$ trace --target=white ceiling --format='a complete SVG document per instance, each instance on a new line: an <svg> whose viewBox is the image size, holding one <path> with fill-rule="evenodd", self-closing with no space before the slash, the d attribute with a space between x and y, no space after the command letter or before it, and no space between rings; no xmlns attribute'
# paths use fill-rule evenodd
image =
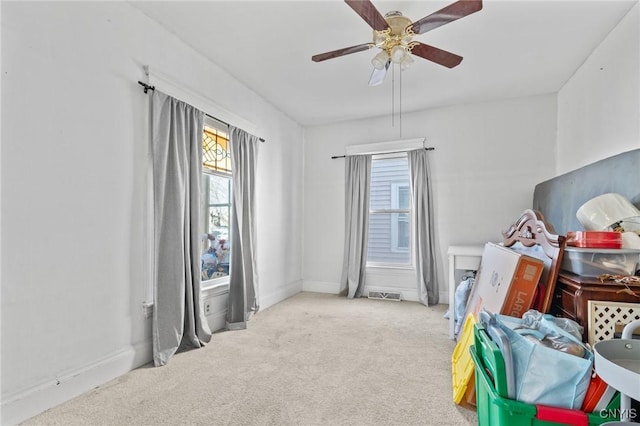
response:
<svg viewBox="0 0 640 426"><path fill-rule="evenodd" d="M136 1L131 4L159 23L301 124L307 126L390 114L392 106L392 81L390 72L382 85L372 88L367 85L372 68L370 60L377 52L377 48L317 63L311 61L312 55L371 41L372 29L346 3L335 0L318 1ZM410 68L402 73L402 112L406 112L440 106L555 92L561 87L638 0L613 1L609 0L485 0L481 11L415 37L420 41L463 56L464 60L456 68L448 69L418 57ZM396 9L414 21L445 7L454 1L394 1L372 0L380 14ZM396 113L398 109L400 72L396 69L395 78Z"/></svg>

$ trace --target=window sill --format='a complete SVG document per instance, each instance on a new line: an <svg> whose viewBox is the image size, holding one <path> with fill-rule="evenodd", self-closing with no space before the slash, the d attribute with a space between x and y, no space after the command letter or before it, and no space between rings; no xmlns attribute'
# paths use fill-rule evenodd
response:
<svg viewBox="0 0 640 426"><path fill-rule="evenodd" d="M220 279L214 280L210 280L202 284L206 284L201 289L201 294L205 295L208 297L213 297L221 295L228 293L229 289L229 277L225 277ZM142 307L143 312L143 316L148 319L152 317L154 308L154 302L143 302Z"/></svg>
<svg viewBox="0 0 640 426"><path fill-rule="evenodd" d="M201 288L201 292L207 294L207 296L214 296L223 294L229 292L229 280L227 276L223 279L219 280L212 280L205 282Z"/></svg>
<svg viewBox="0 0 640 426"><path fill-rule="evenodd" d="M403 270L414 271L415 267L412 265L396 265L374 264L367 264L365 269L382 269L399 270Z"/></svg>

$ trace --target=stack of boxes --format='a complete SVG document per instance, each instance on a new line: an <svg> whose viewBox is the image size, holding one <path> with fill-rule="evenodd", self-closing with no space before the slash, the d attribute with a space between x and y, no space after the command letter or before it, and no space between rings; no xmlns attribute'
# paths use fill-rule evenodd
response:
<svg viewBox="0 0 640 426"><path fill-rule="evenodd" d="M452 356L453 397L455 402L460 405L471 407L475 406L475 385L474 366L470 354L469 349L473 342L473 326L476 322L481 309L516 317L520 317L531 308L544 267L544 261L517 252L501 245L489 242L485 245L479 269L477 273L475 283L468 300L465 315L464 327Z"/></svg>
<svg viewBox="0 0 640 426"><path fill-rule="evenodd" d="M585 398L585 404L597 403L598 408L606 407L602 412L593 412L590 406L586 411L568 409L529 404L508 398L505 374L505 363L499 348L489 337L478 321L479 312L483 309L492 312L519 318L532 307L544 268L544 261L517 252L499 244L487 243L484 248L481 264L466 307L464 325L452 356L453 398L455 403L478 411L478 425L492 426L497 425L568 424L594 426L618 419L609 415L616 412L615 407L619 405L619 394L612 398L613 394L604 387L590 390L590 398Z"/></svg>

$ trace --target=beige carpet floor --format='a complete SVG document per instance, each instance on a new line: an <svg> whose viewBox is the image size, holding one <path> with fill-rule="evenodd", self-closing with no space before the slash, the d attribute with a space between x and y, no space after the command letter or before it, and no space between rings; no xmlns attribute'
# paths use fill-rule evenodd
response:
<svg viewBox="0 0 640 426"><path fill-rule="evenodd" d="M447 305L425 307L417 303L361 299L350 300L330 294L301 293L253 316L247 330L216 333L206 347L176 355L168 365L160 368L142 367L25 422L30 425L471 425L477 422L475 412L459 407L452 402L451 357L455 344L448 336L448 321L443 318Z"/></svg>

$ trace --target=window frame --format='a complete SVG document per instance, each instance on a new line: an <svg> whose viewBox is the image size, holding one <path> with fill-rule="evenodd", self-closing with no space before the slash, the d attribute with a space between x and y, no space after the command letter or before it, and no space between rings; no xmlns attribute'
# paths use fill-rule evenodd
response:
<svg viewBox="0 0 640 426"><path fill-rule="evenodd" d="M230 171L227 173L214 170L204 165L204 160L203 158L201 182L201 185L204 185L204 175L210 175L225 178L229 180L229 208L229 218L231 221L231 214L233 202L233 185L232 172ZM200 280L201 290L210 290L217 287L228 285L230 281L230 271L227 275L206 280L202 280L202 275L200 275ZM204 135L204 126L212 128L225 133L230 137L229 126L209 116L205 116L203 131L203 137ZM202 214L200 227L207 229L208 223L208 218L206 214ZM204 205L201 199L201 209L205 212L211 205ZM231 224L229 224L228 239L230 243L231 235ZM203 245L201 243L201 251Z"/></svg>
<svg viewBox="0 0 640 426"><path fill-rule="evenodd" d="M407 253L411 254L411 242L412 230L411 215L412 211L411 206L411 199L409 199L410 205L409 209L400 209L399 204L400 188L407 188L410 198L410 186L411 185L397 182L391 182L391 198L392 208L389 213L396 214L398 215L392 218L391 227L391 252L396 253ZM407 225L409 228L409 241L406 248L399 246L399 227L401 214L407 214Z"/></svg>
<svg viewBox="0 0 640 426"><path fill-rule="evenodd" d="M392 219L391 228L391 244L390 251L393 253L407 253L409 258L407 263L388 262L370 261L367 253L366 268L385 268L408 269L415 269L413 251L414 241L413 216L414 212L411 195L408 209L401 209L396 207L399 205L399 193L398 189L402 187L409 187L410 192L410 181L406 184L402 181L391 181L391 202L392 208L384 209L371 209L371 198L369 201L369 219L374 214L399 214L404 213L408 214L409 238L409 245L406 250L397 247L398 233L398 221ZM408 156L406 152L397 152L393 153L377 154L372 155L372 161L381 160L402 158L406 160L408 165ZM371 182L372 177L370 174L369 178Z"/></svg>

